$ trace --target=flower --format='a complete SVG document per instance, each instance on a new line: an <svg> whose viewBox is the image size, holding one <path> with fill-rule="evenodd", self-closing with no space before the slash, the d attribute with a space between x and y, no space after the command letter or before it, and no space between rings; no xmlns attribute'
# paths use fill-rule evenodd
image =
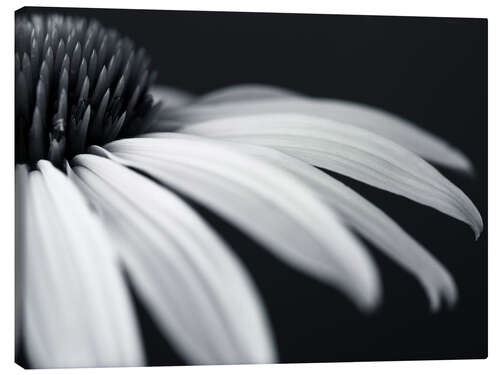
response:
<svg viewBox="0 0 500 375"><path fill-rule="evenodd" d="M198 364L246 363L270 363L278 360L270 323L257 289L243 265L205 221L185 201L185 197L204 205L258 241L282 261L339 289L363 311L370 312L382 301L378 271L370 255L352 231L358 233L416 277L427 294L432 311L439 309L443 301L453 306L458 296L452 276L437 260L381 210L342 183L313 166L333 171L424 204L470 225L477 238L482 230L482 217L468 197L425 160L468 173L473 169L466 156L440 139L391 114L362 105L335 100L311 98L279 88L256 85L233 86L198 97L168 87L150 87L154 82L150 59L129 40L93 21L63 16L24 16L16 18L16 157L17 247L16 334L22 336L32 367L123 366L145 364L140 334L123 272L125 270L145 307L187 362Z"/></svg>

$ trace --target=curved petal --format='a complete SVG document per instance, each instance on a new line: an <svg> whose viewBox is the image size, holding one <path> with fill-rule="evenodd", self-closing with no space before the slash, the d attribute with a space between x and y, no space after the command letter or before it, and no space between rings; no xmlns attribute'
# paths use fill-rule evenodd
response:
<svg viewBox="0 0 500 375"><path fill-rule="evenodd" d="M236 116L279 113L294 113L321 117L365 129L398 143L433 163L469 173L473 172L473 167L470 161L462 152L438 137L420 128L409 121L388 112L367 105L334 99L316 99L304 97L290 92L272 87L254 86L240 88L229 88L224 91L207 95L208 100L201 98L200 102L170 111L168 115L168 119L158 124L154 130L162 131L164 127L171 129L170 121L178 125Z"/></svg>
<svg viewBox="0 0 500 375"><path fill-rule="evenodd" d="M174 345L187 360L194 364L265 363L277 361L266 317L259 297L245 270L217 236L207 226L190 207L172 193L146 178L110 160L92 155L81 155L73 158L74 172L88 191L92 191L92 200L98 200L107 218L106 223L120 244L120 254L141 297L164 332L171 338Z"/></svg>
<svg viewBox="0 0 500 375"><path fill-rule="evenodd" d="M261 84L240 84L212 91L196 99L196 104L217 104L238 101L255 100L275 98L281 98L287 96L299 96L299 95L290 90L282 88L269 86Z"/></svg>
<svg viewBox="0 0 500 375"><path fill-rule="evenodd" d="M127 366L138 366L144 364L142 345L125 282L120 272L119 265L100 223L90 211L81 194L69 179L47 161L39 161L37 170L29 173L25 196L28 213L24 218L26 243L23 256L23 268L21 274L23 286L23 335L30 364L37 368Z"/></svg>
<svg viewBox="0 0 500 375"><path fill-rule="evenodd" d="M243 154L226 145L190 139L126 139L110 143L106 147L108 157L146 173L205 205L265 245L280 258L299 269L338 287L353 298L360 308L371 309L378 303L380 295L378 274L371 260L361 245L340 222L338 218L316 197L315 193L291 175L269 164ZM105 153L102 149L93 148L92 152Z"/></svg>
<svg viewBox="0 0 500 375"><path fill-rule="evenodd" d="M428 163L416 155L393 142L368 131L351 126L316 117L290 114L272 114L234 117L209 121L183 127L179 132L261 145L272 147L317 166L331 170L380 188L406 197L420 203L434 208L470 225L477 238L481 232L483 225L481 217L475 206L465 194Z"/></svg>
<svg viewBox="0 0 500 375"><path fill-rule="evenodd" d="M243 144L238 144L238 150L249 154L272 163L283 169L291 172L312 188L333 208L338 212L345 223L378 247L383 252L415 276L420 282L424 288L430 301L431 308L434 312L439 308L443 297L452 306L457 300L457 289L451 274L431 254L409 235L395 222L382 211L347 186L308 164L275 150L265 147ZM173 137L158 132L157 137Z"/></svg>

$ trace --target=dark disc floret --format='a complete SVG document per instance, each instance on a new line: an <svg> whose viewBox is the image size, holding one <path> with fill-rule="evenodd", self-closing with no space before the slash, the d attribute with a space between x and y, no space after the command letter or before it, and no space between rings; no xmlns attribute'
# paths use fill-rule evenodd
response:
<svg viewBox="0 0 500 375"><path fill-rule="evenodd" d="M15 115L16 163L33 163L41 159L48 159L58 166L62 165L64 160L84 151L90 144L103 144L118 138L132 136L146 131L158 110L158 106L148 92L157 74L151 70L151 60L143 48L137 50L131 40L122 36L114 30L105 29L97 21L61 15L17 16L15 24Z"/></svg>

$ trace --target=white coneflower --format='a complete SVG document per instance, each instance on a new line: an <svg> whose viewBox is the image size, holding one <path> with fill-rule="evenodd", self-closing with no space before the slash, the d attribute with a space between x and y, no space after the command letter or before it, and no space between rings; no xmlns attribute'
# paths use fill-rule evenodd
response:
<svg viewBox="0 0 500 375"><path fill-rule="evenodd" d="M473 169L465 156L441 140L396 116L362 105L335 100L308 98L283 89L254 85L231 87L197 98L169 88L149 88L154 80L148 56L119 34L83 19L58 16L21 16L16 19L16 140L17 266L16 333L22 336L29 362L34 367L121 366L146 364L132 301L122 271L126 271L141 300L165 335L188 364L265 363L279 361L272 333L260 296L243 265L213 230L177 194L201 203L259 242L281 260L343 291L361 310L370 312L381 300L381 287L376 267L365 247L350 231L356 231L416 277L426 291L432 311L438 309L444 300L451 305L458 299L454 279L438 261L382 211L343 184L314 167L320 167L406 197L469 224L478 238L484 224L476 208L463 192L423 159L465 172Z"/></svg>

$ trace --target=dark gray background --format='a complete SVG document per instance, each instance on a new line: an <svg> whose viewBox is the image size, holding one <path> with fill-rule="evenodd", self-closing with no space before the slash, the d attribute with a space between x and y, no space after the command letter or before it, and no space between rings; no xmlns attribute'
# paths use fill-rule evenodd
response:
<svg viewBox="0 0 500 375"><path fill-rule="evenodd" d="M149 50L159 74L159 83L175 86L199 93L227 85L246 82L266 83L290 88L312 95L347 99L369 104L397 113L441 136L460 148L472 159L477 171L474 180L446 170L441 170L468 194L478 207L486 224L484 233L475 243L472 232L462 223L402 198L344 179L389 214L441 260L453 274L459 287L460 299L455 309L430 315L423 291L413 278L373 249L373 254L382 271L385 302L375 314L364 317L337 291L292 270L279 262L240 232L201 207L196 207L237 251L254 276L268 308L276 335L281 362L287 362L475 358L486 358L487 352L487 20L474 19L304 15L80 9L57 9L59 13L94 17L107 26L115 28ZM138 304L150 365L182 363Z"/></svg>

